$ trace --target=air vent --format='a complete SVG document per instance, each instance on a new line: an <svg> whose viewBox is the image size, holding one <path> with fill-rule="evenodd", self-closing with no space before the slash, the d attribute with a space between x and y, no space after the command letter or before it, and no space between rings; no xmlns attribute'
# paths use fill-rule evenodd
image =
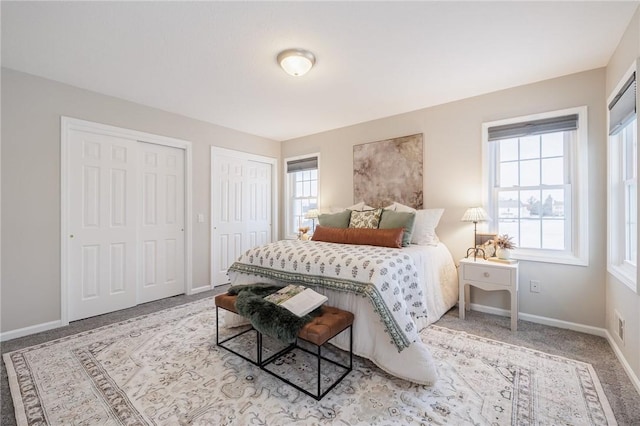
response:
<svg viewBox="0 0 640 426"><path fill-rule="evenodd" d="M625 320L623 319L618 311L614 310L614 329L617 336L624 345L625 337Z"/></svg>

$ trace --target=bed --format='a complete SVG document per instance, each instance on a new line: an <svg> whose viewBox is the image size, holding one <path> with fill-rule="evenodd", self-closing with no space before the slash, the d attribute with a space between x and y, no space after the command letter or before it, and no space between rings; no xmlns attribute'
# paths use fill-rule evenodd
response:
<svg viewBox="0 0 640 426"><path fill-rule="evenodd" d="M457 272L450 252L442 242L431 245L411 245L401 248L394 248L315 241L283 240L251 249L244 254L230 267L228 274L232 285L250 284L259 282L285 284L293 282L301 283L328 297L328 304L354 313L353 344L354 353L369 359L386 372L415 383L430 385L437 381L437 372L430 353L419 337L420 330L437 320L457 302ZM331 342L341 349L348 349L348 336L339 336ZM239 324L239 318L230 313L225 313L225 325L230 326Z"/></svg>

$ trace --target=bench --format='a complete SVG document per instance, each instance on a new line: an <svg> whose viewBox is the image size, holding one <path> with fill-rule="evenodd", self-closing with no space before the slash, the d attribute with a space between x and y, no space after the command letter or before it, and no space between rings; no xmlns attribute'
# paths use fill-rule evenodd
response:
<svg viewBox="0 0 640 426"><path fill-rule="evenodd" d="M216 344L250 362L265 371L317 400L321 399L346 377L352 369L353 363L353 341L352 328L354 317L352 313L333 307L322 305L320 314L311 321L303 326L299 333L295 342L266 359L263 359L263 335L252 327L241 332L221 340L219 334L219 309L223 309L233 313L238 314L235 306L236 296L225 293L215 296L216 312ZM273 371L268 369L267 366L294 349L298 349L313 355L317 360L317 392L314 394ZM349 365L344 365L322 355L322 347L331 339L349 328L350 341L349 350ZM254 360L223 344L251 331L256 331L256 359ZM331 363L345 370L327 389L321 391L321 364L323 360ZM311 351L299 345L298 339L314 345L317 350Z"/></svg>

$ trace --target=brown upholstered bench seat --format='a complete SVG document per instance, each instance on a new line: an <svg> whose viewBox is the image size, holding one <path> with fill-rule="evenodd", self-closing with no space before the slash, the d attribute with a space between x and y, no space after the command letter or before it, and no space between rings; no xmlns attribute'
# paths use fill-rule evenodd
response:
<svg viewBox="0 0 640 426"><path fill-rule="evenodd" d="M353 313L334 307L323 305L320 314L304 325L298 334L298 338L317 346L317 354L299 346L295 343L265 360L262 359L262 335L256 329L257 339L257 362L222 344L251 330L247 330L221 341L219 339L219 329L216 323L216 344L259 366L264 370L277 377L306 394L319 400L338 384L352 369L353 348L352 327L354 319ZM317 357L317 371L318 375L317 384L317 393L314 394L265 368L269 364L295 348L300 349ZM321 353L321 347L328 341L347 329L350 331L349 365L342 365L333 360L323 357ZM321 360L327 361L345 369L344 373L325 391L321 392ZM224 309L238 315L235 305L237 296L225 293L215 296L216 312L216 318L218 323L218 308Z"/></svg>
<svg viewBox="0 0 640 426"><path fill-rule="evenodd" d="M237 314L238 313L235 306L235 302L237 297L236 295L230 295L226 293L220 294L215 296L215 305L226 310Z"/></svg>
<svg viewBox="0 0 640 426"><path fill-rule="evenodd" d="M302 339L318 346L322 345L353 324L354 316L351 312L346 311L330 306L322 306L320 315L315 317L308 323L303 326L298 335ZM226 293L215 296L215 302L216 306L236 314L238 313L235 307L236 295L230 295Z"/></svg>

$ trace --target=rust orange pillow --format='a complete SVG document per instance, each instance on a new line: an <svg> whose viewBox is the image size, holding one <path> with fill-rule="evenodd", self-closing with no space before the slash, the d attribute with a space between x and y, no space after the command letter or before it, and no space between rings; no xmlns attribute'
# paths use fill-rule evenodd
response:
<svg viewBox="0 0 640 426"><path fill-rule="evenodd" d="M318 241L347 244L369 245L396 248L402 248L403 228L383 229L357 228L333 228L317 226L311 240Z"/></svg>

